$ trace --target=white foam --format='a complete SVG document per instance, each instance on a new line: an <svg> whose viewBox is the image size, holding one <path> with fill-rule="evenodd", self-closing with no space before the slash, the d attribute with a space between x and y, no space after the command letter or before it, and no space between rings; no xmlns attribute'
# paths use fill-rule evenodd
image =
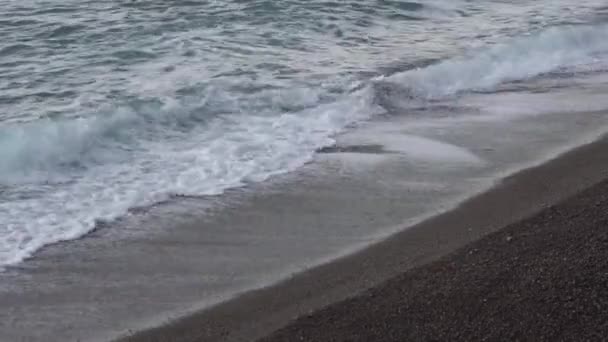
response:
<svg viewBox="0 0 608 342"><path fill-rule="evenodd" d="M0 185L8 199L0 203L0 265L14 264L29 256L43 245L79 237L93 229L97 220L111 220L126 213L129 208L152 204L178 194L199 196L216 194L249 181L261 181L273 175L293 170L311 159L316 149L333 143L332 136L352 124L378 112L372 88L365 86L353 93L328 101L323 87L286 87L233 95L230 84L207 85L205 94L198 98L177 98L174 89L159 81L148 86L142 95L154 97L150 104L133 108L107 108L75 118L8 124L0 128ZM396 74L386 79L412 89L422 96L436 98L472 89L491 88L504 81L530 77L567 65L588 62L608 48L608 26L556 28L534 37L524 38L477 53L469 58L447 61L427 68ZM353 142L359 144L380 144L409 158L434 163L459 163L465 165L478 165L484 162L466 149L444 142L387 130L354 138ZM187 84L196 81L187 73L179 70L168 83L177 82L188 74ZM348 143L348 136L341 142Z"/></svg>
<svg viewBox="0 0 608 342"><path fill-rule="evenodd" d="M476 96L465 99L462 103L470 106L474 106L480 111L484 113L486 119L494 121L501 121L517 119L526 116L532 116L559 113L572 113L595 112L608 108L608 98L602 93L594 93L587 90L568 89L568 91L563 91L557 90L546 93L504 93L499 95L485 96ZM602 89L607 88L603 85Z"/></svg>
<svg viewBox="0 0 608 342"><path fill-rule="evenodd" d="M443 62L429 67L396 74L386 78L380 78L407 87L420 96L431 98L443 97L467 90L479 90L491 88L503 82L524 79L555 70L562 67L592 63L596 58L597 54L608 52L608 25L592 26L560 27L552 28L537 35L514 39L508 43L498 45L472 55Z"/></svg>
<svg viewBox="0 0 608 342"><path fill-rule="evenodd" d="M385 124L376 123L368 127L358 130L350 132L342 136L338 137L338 144L343 146L354 145L381 145L385 151L389 152L398 153L406 157L414 160L435 163L455 163L475 165L482 165L484 161L473 153L462 147L441 141L405 133L401 131L404 127L400 128L398 124L393 123Z"/></svg>
<svg viewBox="0 0 608 342"><path fill-rule="evenodd" d="M0 203L0 216L4 219L0 230L0 265L9 265L19 262L44 245L81 236L93 229L97 220L111 220L126 213L129 208L153 204L175 194L200 196L217 194L228 188L239 186L248 181L261 181L273 175L290 171L309 161L315 150L333 142L330 137L352 122L362 119L373 113L371 91L363 90L353 96L308 110L274 116L233 114L218 116L207 125L196 126L186 133L177 131L164 131L165 138L157 142L145 139L149 131L162 128L148 123L141 117L109 125L107 121L80 120L48 124L46 131L38 126L32 126L37 136L27 138L24 129L6 139L17 150L10 164L4 164L2 182L25 187L32 177L20 179L21 170L37 169L47 182L60 178L62 172L71 172L63 164L78 160L86 147L87 154L110 154L103 162L86 163L86 172L78 174L78 167L67 183L57 182L48 184L47 189L33 196ZM101 138L107 131L105 127L113 127L135 135L129 145L118 145L118 149L109 149L108 143ZM37 148L45 148L40 155L21 161L16 156L35 152ZM112 153L125 154L112 160ZM164 117L161 121L165 129L167 123ZM135 151L121 151L128 146ZM76 128L77 135L69 135Z"/></svg>

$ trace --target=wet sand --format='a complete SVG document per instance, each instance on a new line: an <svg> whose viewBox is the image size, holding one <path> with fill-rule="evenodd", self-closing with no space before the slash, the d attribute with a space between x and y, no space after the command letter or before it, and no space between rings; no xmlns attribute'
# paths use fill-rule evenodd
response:
<svg viewBox="0 0 608 342"><path fill-rule="evenodd" d="M608 207L608 179L563 202L545 209L530 218L520 221L450 254L435 262L407 271L354 297L304 316L259 342L296 341L516 341L602 341L608 339Z"/></svg>
<svg viewBox="0 0 608 342"><path fill-rule="evenodd" d="M497 125L494 118L477 113L453 119L449 114L422 122L411 116L379 118L337 137L337 147L317 154L314 160L297 171L206 198L181 198L156 206L134 210L133 214L104 225L84 238L46 247L29 260L3 272L0 281L0 341L109 341L141 330L131 338L146 341L249 341L264 337L301 316L354 295L418 265L423 264L539 210L544 204L553 203L603 179L608 165L603 154L608 144L601 141L543 166L512 176L490 191L452 210L458 203L490 187L506 175L598 138L608 124L605 112L557 113L509 120ZM449 210L409 230L418 221Z"/></svg>
<svg viewBox="0 0 608 342"><path fill-rule="evenodd" d="M607 139L602 139L576 149L542 165L521 171L507 178L490 190L464 202L455 209L427 220L357 253L298 274L276 285L248 292L232 300L165 325L129 336L123 341L250 341L266 337L268 341L299 340L328 341L361 340L444 339L482 339L486 337L526 338L525 329L530 328L535 337L554 337L567 339L583 329L589 334L606 332L600 315L593 315L594 310L606 310L605 292L601 292L602 273L606 271L601 244L606 242L602 227L608 187L603 181L608 171ZM580 195L554 207L550 206L576 195ZM464 315L452 323L460 311Z"/></svg>

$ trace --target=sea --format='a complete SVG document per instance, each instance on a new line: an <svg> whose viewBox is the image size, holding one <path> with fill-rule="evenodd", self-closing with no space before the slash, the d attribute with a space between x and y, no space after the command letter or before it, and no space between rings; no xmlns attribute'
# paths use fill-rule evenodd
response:
<svg viewBox="0 0 608 342"><path fill-rule="evenodd" d="M608 5L603 0L334 0L102 0L3 0L0 6L0 341L38 341L107 340L231 298L235 294L262 286L366 246L485 189L513 171L538 163L608 132Z"/></svg>

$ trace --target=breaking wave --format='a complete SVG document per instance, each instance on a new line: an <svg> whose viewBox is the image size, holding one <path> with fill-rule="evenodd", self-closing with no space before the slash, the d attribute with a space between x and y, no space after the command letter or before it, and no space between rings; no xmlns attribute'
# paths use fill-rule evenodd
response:
<svg viewBox="0 0 608 342"><path fill-rule="evenodd" d="M309 161L317 149L332 144L332 137L352 124L393 107L407 107L407 102L445 98L472 90L488 90L504 82L530 78L564 68L594 62L608 50L608 26L555 27L541 33L482 49L463 57L443 61L429 66L365 80L343 82L334 93L323 87L304 86L276 89L252 89L235 94L233 88L209 87L201 94L175 98L140 99L120 106L107 108L75 118L44 119L0 125L0 197L0 216L4 218L0 231L0 266L18 263L44 245L80 237L93 229L98 220L110 220L125 214L129 208L150 205L176 194L197 196L217 194L250 181L262 181L273 175L290 171ZM27 189L37 183L40 189L33 194Z"/></svg>

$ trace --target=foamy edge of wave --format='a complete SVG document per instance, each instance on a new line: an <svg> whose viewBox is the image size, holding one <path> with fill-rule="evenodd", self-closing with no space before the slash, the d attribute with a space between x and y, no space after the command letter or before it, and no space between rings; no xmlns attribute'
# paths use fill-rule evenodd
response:
<svg viewBox="0 0 608 342"><path fill-rule="evenodd" d="M367 119L383 110L378 106L377 89L369 84L332 102L293 112L285 112L277 116L232 114L220 115L203 127L198 127L188 113L178 118L141 116L128 110L120 110L107 115L59 122L41 121L28 124L3 136L2 146L9 146L16 149L2 151L3 161L13 160L13 164L4 163L5 178L9 166L17 173L27 173L28 168L41 169L43 175L49 170L45 167L74 163L84 155L95 158L86 161L89 172L75 181L58 178L58 187L43 197L35 197L0 203L0 214L6 215L5 231L0 241L0 266L14 265L29 257L43 246L80 237L90 232L99 220L110 221L125 214L130 208L154 204L176 194L199 196L220 194L226 189L240 186L248 181L263 181L274 175L289 172L310 161L318 148L333 144L332 137L356 122ZM429 99L449 96L463 91L492 88L503 82L532 77L560 68L593 61L595 54L608 51L608 25L554 28L535 36L520 38L509 43L492 47L467 58L456 58L423 68L376 79L371 83L385 81L411 91L411 95ZM149 131L142 132L146 144L133 145L130 133L144 124ZM164 128L165 124L175 125L177 129L164 133L163 140L154 135ZM116 158L113 151L129 150L125 158ZM180 105L169 104L163 113L171 113ZM195 129L187 135L181 134L181 125L185 123L187 129ZM34 171L26 182L36 182L38 175ZM179 146L167 145L166 141L179 141ZM132 151L137 151L139 159L133 160ZM33 160L21 160L22 155ZM408 97L394 99L408 101ZM114 134L126 133L117 138ZM107 150L109 143L114 150Z"/></svg>
<svg viewBox="0 0 608 342"><path fill-rule="evenodd" d="M217 195L227 189L240 186L249 181L260 182L274 175L290 172L311 160L315 151L319 148L334 143L331 137L349 125L372 115L380 109L374 110L371 92L368 87L333 103L320 106L302 113L285 113L277 117L237 115L218 117L215 123L216 127L207 127L207 134L218 136L203 145L204 139L185 142L182 150L175 150L161 143L148 147L146 158L126 165L117 165L111 170L98 166L92 166L87 179L67 188L60 188L44 198L33 199L35 203L25 200L10 206L2 202L0 209L8 218L0 247L0 265L14 265L32 256L34 252L46 245L78 238L92 231L98 221L111 221L125 214L130 208L151 205L177 194L192 196ZM26 222L21 221L26 212L39 219ZM153 172L150 176L134 170L149 167ZM160 179L173 180L160 186Z"/></svg>

